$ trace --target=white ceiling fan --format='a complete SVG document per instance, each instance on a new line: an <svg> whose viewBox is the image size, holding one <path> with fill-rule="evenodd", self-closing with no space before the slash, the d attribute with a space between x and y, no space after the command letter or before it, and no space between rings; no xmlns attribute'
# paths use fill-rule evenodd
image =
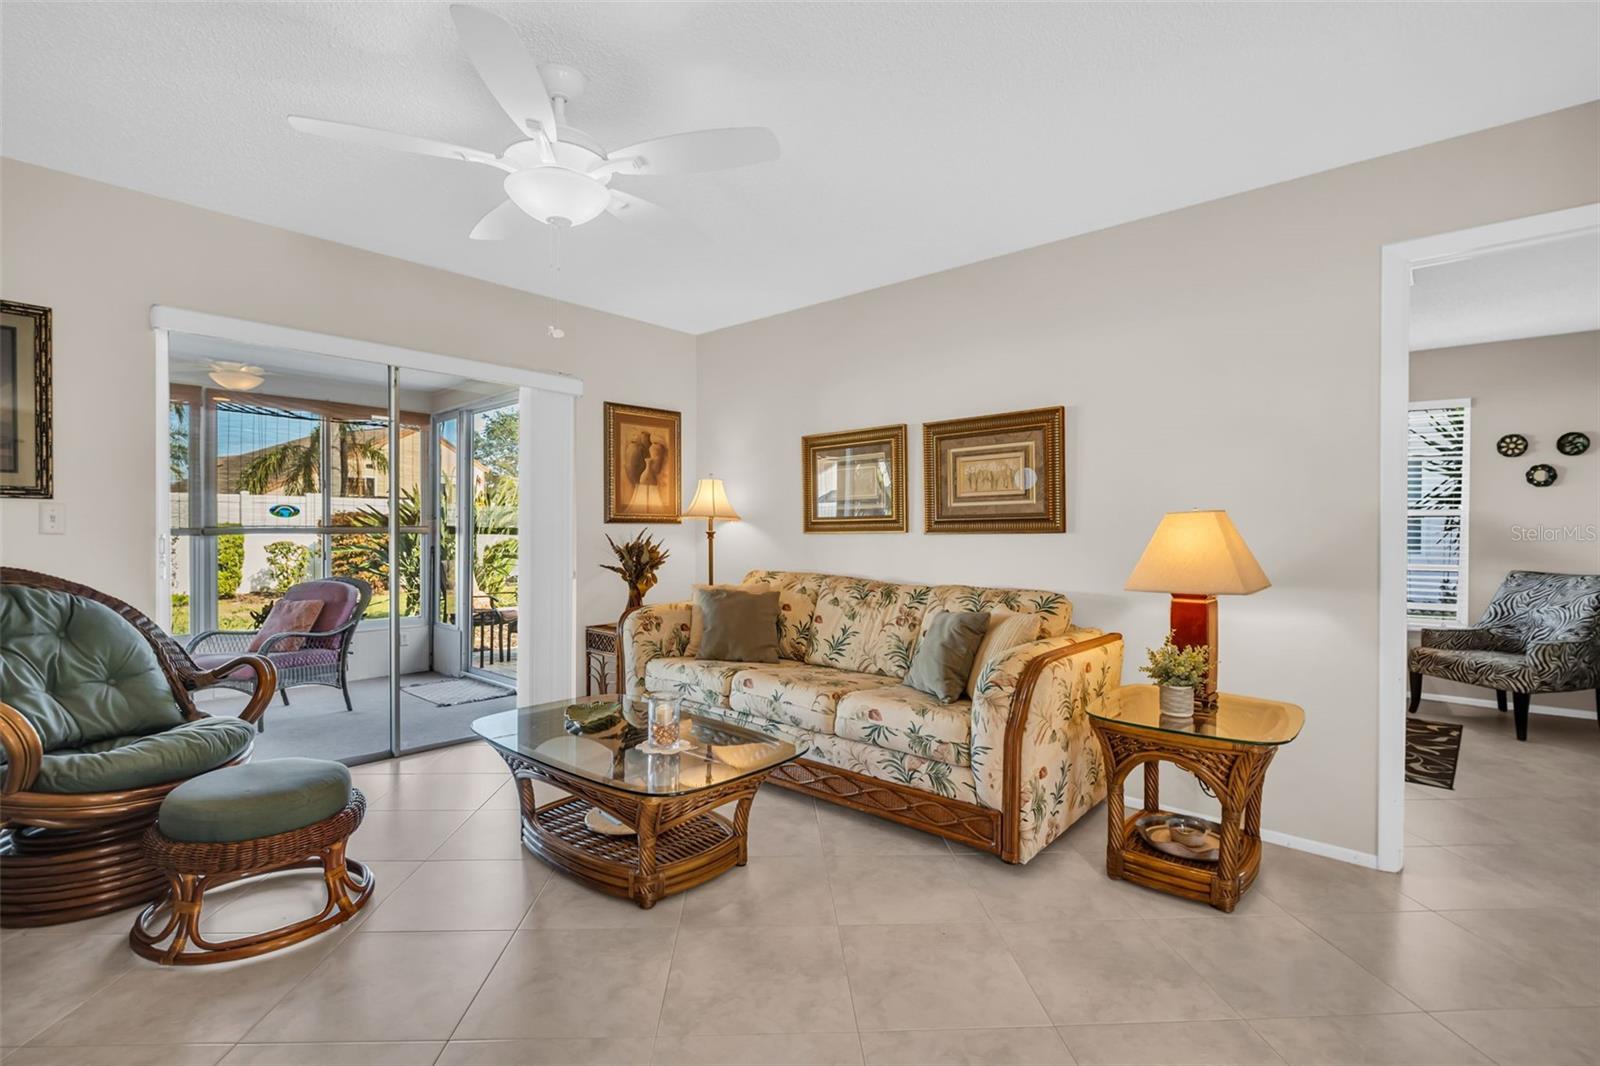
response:
<svg viewBox="0 0 1600 1066"><path fill-rule="evenodd" d="M779 143L770 128L754 127L702 130L644 141L608 152L591 137L566 123L566 104L582 94L586 78L575 68L559 64L534 65L511 25L483 9L457 4L449 10L465 51L489 91L526 138L509 145L500 154L352 124L290 115L289 124L298 131L343 141L482 164L507 172L503 187L509 199L484 215L469 234L473 240L500 240L512 235L522 212L543 223L563 228L585 224L605 213L621 218L648 216L663 211L656 204L609 186L614 175L676 175L718 170L774 160L779 157Z"/></svg>

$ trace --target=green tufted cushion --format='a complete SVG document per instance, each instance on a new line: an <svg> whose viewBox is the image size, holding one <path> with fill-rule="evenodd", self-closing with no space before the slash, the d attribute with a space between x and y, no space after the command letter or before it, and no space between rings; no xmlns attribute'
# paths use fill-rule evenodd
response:
<svg viewBox="0 0 1600 1066"><path fill-rule="evenodd" d="M352 788L350 771L341 763L305 758L281 758L221 769L183 783L165 798L159 811L160 832L172 840L191 842L230 842L258 839L303 828L339 813L349 803Z"/></svg>
<svg viewBox="0 0 1600 1066"><path fill-rule="evenodd" d="M218 768L247 750L256 734L253 726L233 717L213 717L183 723L160 732L142 736L126 736L95 741L73 749L63 749L45 755L32 791L58 793L92 793L138 788L191 777Z"/></svg>
<svg viewBox="0 0 1600 1066"><path fill-rule="evenodd" d="M93 741L151 733L183 723L183 717L152 647L131 624L103 604L67 593L14 585L0 586L0 699L17 709L38 731L44 752L78 748Z"/></svg>

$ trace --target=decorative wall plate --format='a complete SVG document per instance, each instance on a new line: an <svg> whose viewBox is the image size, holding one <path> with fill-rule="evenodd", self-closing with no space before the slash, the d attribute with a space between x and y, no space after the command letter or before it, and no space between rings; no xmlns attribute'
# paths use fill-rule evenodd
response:
<svg viewBox="0 0 1600 1066"><path fill-rule="evenodd" d="M1496 447L1500 455L1507 457L1517 457L1523 455L1528 450L1529 444L1528 440L1524 435L1513 433L1502 436L1498 441Z"/></svg>
<svg viewBox="0 0 1600 1066"><path fill-rule="evenodd" d="M1575 456L1583 454L1589 449L1591 441L1587 434L1580 432L1574 431L1562 434L1557 441L1557 450L1562 454L1568 456Z"/></svg>
<svg viewBox="0 0 1600 1066"><path fill-rule="evenodd" d="M1528 483L1536 487L1547 487L1554 484L1558 478L1558 474L1555 468L1547 464L1536 464L1527 470L1525 476Z"/></svg>

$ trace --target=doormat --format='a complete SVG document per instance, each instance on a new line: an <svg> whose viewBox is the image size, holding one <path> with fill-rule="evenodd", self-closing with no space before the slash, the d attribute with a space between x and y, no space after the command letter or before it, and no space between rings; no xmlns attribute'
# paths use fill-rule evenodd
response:
<svg viewBox="0 0 1600 1066"><path fill-rule="evenodd" d="M1420 785L1452 790L1459 757L1463 728L1460 724L1432 722L1408 717L1406 724L1406 781Z"/></svg>
<svg viewBox="0 0 1600 1066"><path fill-rule="evenodd" d="M446 680L423 682L401 687L403 692L439 707L447 707L499 698L513 694L510 690L490 683L469 678L455 678Z"/></svg>

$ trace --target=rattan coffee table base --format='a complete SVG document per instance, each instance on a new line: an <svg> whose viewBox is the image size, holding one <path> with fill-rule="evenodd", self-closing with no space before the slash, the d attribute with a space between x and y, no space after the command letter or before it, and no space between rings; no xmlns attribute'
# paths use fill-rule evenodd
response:
<svg viewBox="0 0 1600 1066"><path fill-rule="evenodd" d="M745 862L742 836L730 820L713 813L702 813L657 835L654 842L655 883L642 876L638 835L610 836L593 832L583 821L592 804L576 797L567 797L539 807L533 820L524 822L522 835L525 848L550 864L611 895L635 900L646 909L660 899L699 884Z"/></svg>
<svg viewBox="0 0 1600 1066"><path fill-rule="evenodd" d="M647 910L660 899L703 883L748 860L747 833L750 804L769 771L677 795L648 796L600 786L591 781L557 771L502 749L498 751L511 769L519 789L523 845L534 855L605 893L632 900ZM591 807L597 807L635 831L630 836L609 836L592 831L582 821ZM540 806L534 799L535 778L573 794ZM717 808L730 804L736 808L732 820L715 813Z"/></svg>

